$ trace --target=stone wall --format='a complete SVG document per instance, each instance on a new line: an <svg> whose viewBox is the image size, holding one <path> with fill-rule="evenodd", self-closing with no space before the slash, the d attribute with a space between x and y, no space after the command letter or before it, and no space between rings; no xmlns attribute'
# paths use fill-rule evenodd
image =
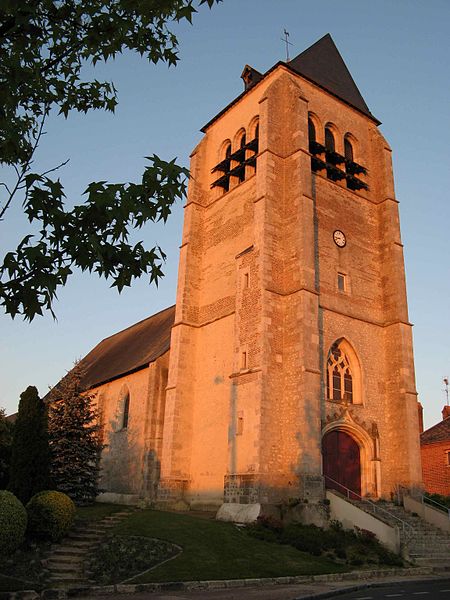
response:
<svg viewBox="0 0 450 600"><path fill-rule="evenodd" d="M222 502L224 481L226 501L269 502L296 496L316 500L323 497L321 436L334 428L345 430L357 441L361 453L363 494L389 496L396 485L419 486L421 479L411 326L408 320L402 248L389 147L372 119L280 65L211 124L192 156L190 185L180 257L176 317L173 330L162 451L163 477L187 482L186 499L193 504ZM344 154L344 134L351 133L355 161L367 167L369 190L352 191L342 182L333 182L323 174L312 174L308 142L308 114L315 120L318 142L322 143L326 123L334 130L337 153ZM259 118L259 149L256 173L248 167L244 183L232 178L229 192L210 187L218 174L211 171L223 158L221 152L229 139L235 151L243 128L249 132ZM331 401L326 397L326 362L331 345L343 339L352 350L358 391L351 405ZM338 249L332 238L335 229L345 231L347 246ZM338 289L338 272L346 276L346 290Z"/></svg>
<svg viewBox="0 0 450 600"><path fill-rule="evenodd" d="M94 388L101 420L104 449L102 453L100 486L104 491L119 494L129 494L150 500L154 499L159 478L162 429L164 414L165 393L169 353L167 353L148 366L138 371ZM129 413L127 426L123 427L124 401L127 393L129 397Z"/></svg>

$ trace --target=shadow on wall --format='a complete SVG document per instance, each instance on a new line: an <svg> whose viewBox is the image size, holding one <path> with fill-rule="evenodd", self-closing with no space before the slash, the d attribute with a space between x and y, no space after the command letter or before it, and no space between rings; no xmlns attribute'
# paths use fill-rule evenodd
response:
<svg viewBox="0 0 450 600"><path fill-rule="evenodd" d="M296 437L299 448L298 461L296 465L291 465L291 470L296 473L299 478L299 493L300 497L316 501L322 499L324 495L324 487L321 466L317 464L317 455L321 456L321 449L314 446L312 441L317 439L317 417L316 413L311 406L311 402L306 401L305 414L305 425L303 430L297 430Z"/></svg>
<svg viewBox="0 0 450 600"><path fill-rule="evenodd" d="M110 492L128 494L140 494L142 486L142 473L141 469L142 459L142 449L138 443L132 429L125 427L121 427L123 418L118 414L114 420L110 422L110 428L107 436L106 445L103 451L100 465L101 469L100 480L100 486L103 491Z"/></svg>
<svg viewBox="0 0 450 600"><path fill-rule="evenodd" d="M161 469L160 462L154 449L147 451L145 457L144 468L142 480L143 481L142 496L147 498L151 501L157 501L158 485L160 478L160 473Z"/></svg>

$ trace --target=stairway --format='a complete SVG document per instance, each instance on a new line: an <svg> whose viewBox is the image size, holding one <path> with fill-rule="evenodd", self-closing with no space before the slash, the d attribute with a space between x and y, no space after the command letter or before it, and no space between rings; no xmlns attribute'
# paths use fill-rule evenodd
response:
<svg viewBox="0 0 450 600"><path fill-rule="evenodd" d="M52 588L62 588L74 586L86 586L95 583L89 580L89 574L85 572L84 563L88 556L101 541L108 532L112 528L132 513L133 509L119 511L96 522L77 523L59 543L52 545L51 549L45 560L45 569L47 573L46 584Z"/></svg>
<svg viewBox="0 0 450 600"><path fill-rule="evenodd" d="M390 525L399 527L402 546L410 560L419 565L433 566L437 571L450 571L450 535L442 530L425 521L416 514L406 511L403 507L387 502L380 503L379 507L384 510L374 512L372 504L361 500L352 502L353 504ZM404 522L408 525L403 527L399 520Z"/></svg>

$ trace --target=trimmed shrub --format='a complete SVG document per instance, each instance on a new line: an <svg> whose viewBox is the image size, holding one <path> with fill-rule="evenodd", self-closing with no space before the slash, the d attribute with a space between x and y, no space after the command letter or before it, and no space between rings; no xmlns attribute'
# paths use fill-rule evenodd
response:
<svg viewBox="0 0 450 600"><path fill-rule="evenodd" d="M23 540L27 525L27 513L22 503L10 492L1 490L0 493L0 556L14 551L20 546Z"/></svg>
<svg viewBox="0 0 450 600"><path fill-rule="evenodd" d="M28 514L28 530L31 536L55 541L61 538L69 529L72 525L74 521L76 510L74 503L67 495L61 492L53 491L43 491L33 496L26 506Z"/></svg>

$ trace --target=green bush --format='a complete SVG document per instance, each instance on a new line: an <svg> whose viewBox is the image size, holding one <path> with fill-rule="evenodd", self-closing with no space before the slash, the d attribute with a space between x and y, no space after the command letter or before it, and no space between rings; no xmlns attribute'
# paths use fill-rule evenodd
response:
<svg viewBox="0 0 450 600"><path fill-rule="evenodd" d="M401 558L384 547L378 540L375 534L365 529L348 530L343 528L341 523L337 521L331 521L329 529L323 529L313 525L306 525L299 523L291 523L283 527L279 522L268 519L259 519L254 523L246 528L247 533L256 538L270 542L290 545L301 551L317 556L324 555L333 560L344 561L348 564L355 566L367 565L383 565L402 566L403 562Z"/></svg>
<svg viewBox="0 0 450 600"><path fill-rule="evenodd" d="M27 513L22 503L10 492L1 490L0 493L0 556L14 551L20 546L23 540L27 525Z"/></svg>
<svg viewBox="0 0 450 600"><path fill-rule="evenodd" d="M66 533L73 523L75 516L76 509L74 503L66 494L55 491L43 491L33 496L26 506L28 514L28 529L31 536L55 541L59 539Z"/></svg>
<svg viewBox="0 0 450 600"><path fill-rule="evenodd" d="M299 524L289 524L284 529L281 535L281 543L289 544L297 549L311 554L319 557L325 548L322 530L312 525L307 526Z"/></svg>
<svg viewBox="0 0 450 600"><path fill-rule="evenodd" d="M425 493L425 501L427 497L428 498L450 509L450 496L445 496L440 494L430 493ZM433 503L430 503L431 506L433 506Z"/></svg>

